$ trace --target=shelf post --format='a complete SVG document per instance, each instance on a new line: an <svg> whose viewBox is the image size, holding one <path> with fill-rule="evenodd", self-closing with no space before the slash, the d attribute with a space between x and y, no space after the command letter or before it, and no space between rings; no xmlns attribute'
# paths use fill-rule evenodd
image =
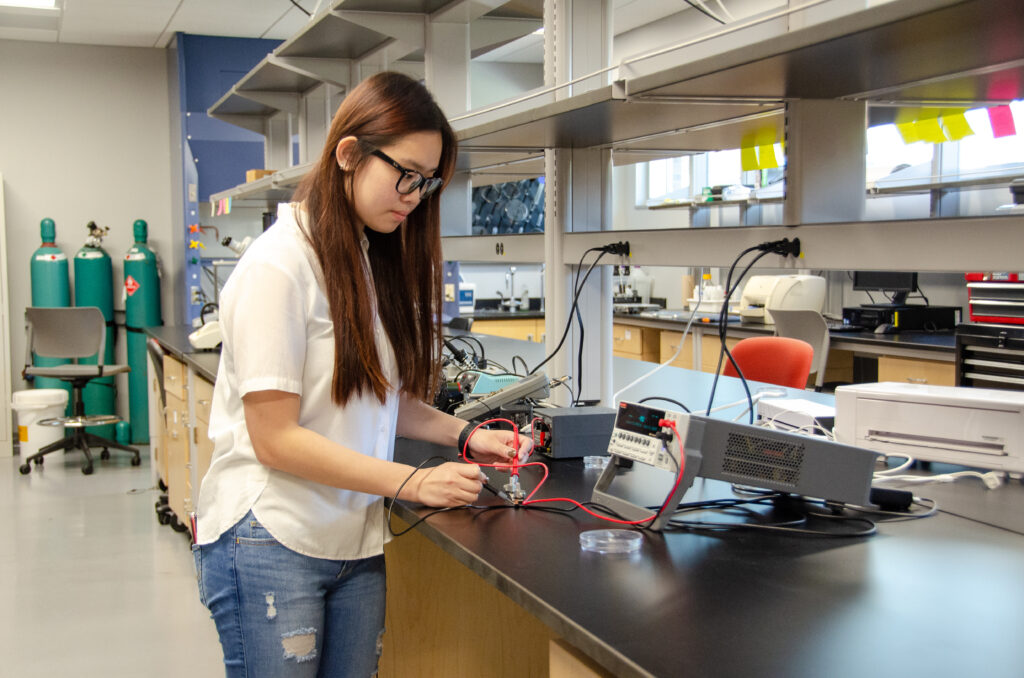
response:
<svg viewBox="0 0 1024 678"><path fill-rule="evenodd" d="M573 266L565 263L562 256L566 233L609 229L611 225L611 153L603 149L546 149L545 154L546 189L545 194L545 324L547 353L553 351L569 322L573 295ZM610 63L612 32L610 0L544 0L545 45L545 86L552 86L604 68ZM579 309L587 328L582 340L583 358L582 369L578 368L576 358L581 347L579 329L575 324L560 352L546 367L550 377L571 376L570 384L575 392L583 374L582 399L596 399L608 405L611 399L612 317L611 269L603 265L592 273L580 296ZM556 92L557 100L605 84L609 76L597 76ZM560 406L569 404L565 389L556 389L551 395ZM597 254L592 252L587 261L593 261ZM578 273L584 275L586 265Z"/></svg>
<svg viewBox="0 0 1024 678"><path fill-rule="evenodd" d="M786 166L783 216L785 225L797 225L807 223L850 222L863 220L866 201L866 137L867 103L862 101L824 100L795 100L786 103L785 146Z"/></svg>
<svg viewBox="0 0 1024 678"><path fill-rule="evenodd" d="M445 21L438 17L430 17L425 23L425 81L441 108L449 118L463 114L470 108L470 25L465 21L455 20ZM457 172L446 188L441 201L442 236L472 235L472 189L470 173Z"/></svg>

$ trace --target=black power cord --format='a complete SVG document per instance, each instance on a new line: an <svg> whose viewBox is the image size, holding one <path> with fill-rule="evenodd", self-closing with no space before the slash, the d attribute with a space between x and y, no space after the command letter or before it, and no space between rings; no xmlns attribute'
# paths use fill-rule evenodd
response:
<svg viewBox="0 0 1024 678"><path fill-rule="evenodd" d="M719 337L721 348L706 413L710 415L724 358L728 358L742 383L749 405L748 415L750 423L753 424L754 410L752 396L746 379L727 346L726 337L728 322L728 311L730 299L743 278L756 262L768 254L776 254L784 256L799 256L801 251L799 238L770 241L747 248L738 255L730 267L726 284L725 296L719 316ZM741 259L750 252L758 252L758 255L749 262L737 278L735 284L732 281L733 274Z"/></svg>
<svg viewBox="0 0 1024 678"><path fill-rule="evenodd" d="M579 297L586 282L595 267L605 254L610 254L624 256L629 256L630 250L628 241L622 241L603 246L591 248L585 251L581 257L577 269L581 268L588 253L597 252L601 253L590 265L582 279L574 290L573 301L568 316L568 320L562 335L556 348L541 362L529 371L529 375L534 373L553 358L557 354L564 344L572 325L573 318L578 306ZM582 340L579 347L582 352ZM581 375L577 374L578 383Z"/></svg>

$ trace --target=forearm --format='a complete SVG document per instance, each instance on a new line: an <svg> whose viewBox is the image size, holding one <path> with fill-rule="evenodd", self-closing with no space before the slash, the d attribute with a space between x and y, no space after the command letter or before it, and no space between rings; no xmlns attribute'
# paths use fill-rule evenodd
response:
<svg viewBox="0 0 1024 678"><path fill-rule="evenodd" d="M400 404L397 430L399 435L457 448L460 434L467 425L466 421L432 408L420 401L403 397ZM472 461L479 463L483 462L506 463L518 453L524 461L533 443L529 436L519 435L513 431L480 429L471 437Z"/></svg>
<svg viewBox="0 0 1024 678"><path fill-rule="evenodd" d="M329 486L382 496L394 496L402 484L414 471L413 467L372 457L340 445L313 431L295 424L266 438L257 445L257 453L261 463L274 469ZM415 500L420 478L413 478L403 489L399 498Z"/></svg>
<svg viewBox="0 0 1024 678"><path fill-rule="evenodd" d="M397 434L403 437L427 441L453 447L457 445L459 435L465 426L467 422L451 415L442 412L417 399L408 397L403 395L400 402L397 425Z"/></svg>

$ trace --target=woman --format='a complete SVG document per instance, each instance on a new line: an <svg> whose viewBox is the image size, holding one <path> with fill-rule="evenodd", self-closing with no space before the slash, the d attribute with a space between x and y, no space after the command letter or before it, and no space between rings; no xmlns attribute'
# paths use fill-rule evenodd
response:
<svg viewBox="0 0 1024 678"><path fill-rule="evenodd" d="M209 428L216 448L200 492L194 549L201 598L215 619L229 676L371 676L376 670L384 621L383 496L443 507L472 503L482 488L479 466L450 462L424 471L391 461L395 434L455 446L467 424L427 406L439 375L441 287L439 191L455 170L456 142L444 115L422 84L394 72L372 76L351 91L335 114L321 158L297 190L295 203L279 206L278 221L250 246L223 290L220 316L224 339ZM469 452L479 461L507 461L528 451L528 439L515 451L511 432L481 431L470 439Z"/></svg>

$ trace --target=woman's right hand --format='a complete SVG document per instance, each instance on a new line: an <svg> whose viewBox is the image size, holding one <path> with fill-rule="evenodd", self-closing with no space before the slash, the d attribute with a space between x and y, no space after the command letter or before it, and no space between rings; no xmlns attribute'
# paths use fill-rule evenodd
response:
<svg viewBox="0 0 1024 678"><path fill-rule="evenodd" d="M453 462L448 462L435 467L417 471L418 480L416 501L430 507L453 507L473 503L482 489L485 477L477 465Z"/></svg>

